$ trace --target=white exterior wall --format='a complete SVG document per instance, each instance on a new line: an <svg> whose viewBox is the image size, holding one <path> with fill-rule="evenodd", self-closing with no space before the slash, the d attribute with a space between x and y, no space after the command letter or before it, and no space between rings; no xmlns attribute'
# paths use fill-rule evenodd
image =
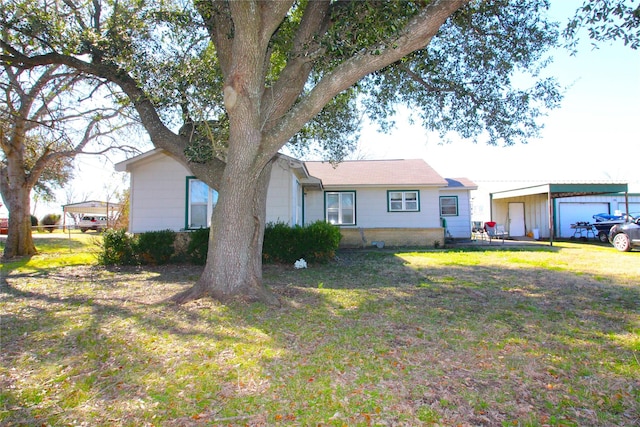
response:
<svg viewBox="0 0 640 427"><path fill-rule="evenodd" d="M525 233L530 233L537 229L541 238L549 238L549 212L547 200L547 194L544 195L534 195L517 197L506 199L493 199L493 214L490 220L494 221L498 224L505 226L505 230L509 231L509 203L524 203Z"/></svg>
<svg viewBox="0 0 640 427"><path fill-rule="evenodd" d="M638 215L636 214L640 213L640 196L632 197L630 195L629 200L629 213ZM624 200L618 202L618 208L611 212L614 213L618 210L621 212L625 212L626 210L626 205Z"/></svg>
<svg viewBox="0 0 640 427"><path fill-rule="evenodd" d="M451 237L458 239L471 237L471 207L470 192L467 190L441 190L438 196L456 196L458 200L458 216L445 216L446 223L448 232L451 234Z"/></svg>
<svg viewBox="0 0 640 427"><path fill-rule="evenodd" d="M318 220L325 220L324 203L324 194L328 191L355 191L356 197L355 205L356 209L356 226L343 226L343 228L432 228L441 226L439 214L439 189L426 187L420 188L413 187L400 189L382 188L360 188L355 190L343 189L337 190L327 189L320 191L306 190L305 203L305 223L309 224ZM388 212L387 205L387 190L402 191L420 190L420 212Z"/></svg>
<svg viewBox="0 0 640 427"><path fill-rule="evenodd" d="M131 165L130 172L131 177L129 231L133 233L140 233L148 231L172 230L177 231L184 230L186 222L187 202L187 177L194 176L190 170L174 159L161 152ZM291 225L297 217L300 224L302 213L301 205L302 191L295 176L287 167L287 162L279 161L273 167L271 180L268 189L266 209L266 222L284 222ZM294 194L297 194L298 202L294 201Z"/></svg>
<svg viewBox="0 0 640 427"><path fill-rule="evenodd" d="M571 237L574 231L569 225L578 221L594 222L593 215L599 213L606 213L609 206L609 212L613 213L618 209L622 210L625 203L624 195L597 195L592 196L579 196L554 199L552 203L556 220L555 228L555 237ZM547 194L541 194L504 199L494 199L493 204L493 220L500 224L508 224L508 202L524 202L525 223L526 233L538 228L541 238L549 238L549 212ZM640 212L640 195L629 195L629 212ZM570 217L563 218L563 211L569 212L566 208L567 204L573 204ZM599 212L593 212L595 208Z"/></svg>
<svg viewBox="0 0 640 427"><path fill-rule="evenodd" d="M302 192L301 188L293 173L288 169L287 164L284 160L279 160L273 165L270 183L268 188L266 208L266 222L282 222L290 225L301 224L301 216L299 200L301 200Z"/></svg>
<svg viewBox="0 0 640 427"><path fill-rule="evenodd" d="M344 190L356 192L356 225L344 228L385 228L390 229L399 228L439 229L442 225L440 218L440 195L458 196L458 217L446 217L448 230L456 238L465 238L470 236L470 202L468 190L448 189L437 187L417 187L409 186L405 188L369 187ZM187 210L187 178L194 175L188 168L164 153L159 152L128 164L127 169L131 174L129 231L135 233L168 229L178 231L185 229ZM325 221L324 191L344 191L340 189L327 189L323 191L307 188L304 192L287 159L280 159L274 164L267 195L266 222L283 222L289 225ZM388 212L388 191L416 191L420 193L420 210L416 212Z"/></svg>
<svg viewBox="0 0 640 427"><path fill-rule="evenodd" d="M579 196L556 199L555 203L557 222L557 227L556 236L566 238L574 235L575 230L571 228L571 224L579 221L595 223L593 216L594 214L603 213L615 214L617 211L626 212L626 205L624 195L620 194L618 195L609 195ZM640 196L636 195L629 195L629 213L636 213L640 212Z"/></svg>
<svg viewBox="0 0 640 427"><path fill-rule="evenodd" d="M323 221L325 220L324 209L324 191L306 188L303 195L304 201L304 225L310 224L319 220Z"/></svg>
<svg viewBox="0 0 640 427"><path fill-rule="evenodd" d="M625 203L625 198L623 194L618 195L598 196L581 196L556 199L556 204L561 203L604 203L608 205L608 213L613 214L618 210L622 212L626 212ZM628 196L629 204L629 210L631 213L636 212L640 212L640 195L631 194ZM601 212L584 211L585 219L582 220L593 222L592 215L599 213L607 213L607 208Z"/></svg>
<svg viewBox="0 0 640 427"><path fill-rule="evenodd" d="M190 171L180 163L168 156L162 154L132 165L131 174L130 206L129 231L135 233L164 230L168 229L178 231L185 227L186 197L186 177L192 175Z"/></svg>

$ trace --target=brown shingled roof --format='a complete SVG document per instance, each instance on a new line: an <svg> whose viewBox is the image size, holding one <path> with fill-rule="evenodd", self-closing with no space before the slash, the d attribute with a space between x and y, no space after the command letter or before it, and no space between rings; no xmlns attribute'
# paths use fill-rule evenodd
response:
<svg viewBox="0 0 640 427"><path fill-rule="evenodd" d="M375 186L380 185L387 186L416 185L447 186L448 182L422 159L407 159L405 160L378 160L346 161L339 163L335 168L330 162L304 162L310 175L320 179L324 186Z"/></svg>

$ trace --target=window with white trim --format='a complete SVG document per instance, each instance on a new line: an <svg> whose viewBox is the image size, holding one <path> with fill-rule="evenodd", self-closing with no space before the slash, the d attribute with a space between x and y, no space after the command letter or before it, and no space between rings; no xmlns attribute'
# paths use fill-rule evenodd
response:
<svg viewBox="0 0 640 427"><path fill-rule="evenodd" d="M218 199L218 193L214 190L210 188L203 182L193 177L187 177L187 209L186 228L191 229L206 228L210 226L211 216Z"/></svg>
<svg viewBox="0 0 640 427"><path fill-rule="evenodd" d="M325 204L326 210L325 214L327 222L336 225L355 225L355 192L325 192Z"/></svg>
<svg viewBox="0 0 640 427"><path fill-rule="evenodd" d="M419 211L419 191L388 191L388 211L393 212L402 212Z"/></svg>
<svg viewBox="0 0 640 427"><path fill-rule="evenodd" d="M458 196L440 196L440 216L458 216Z"/></svg>

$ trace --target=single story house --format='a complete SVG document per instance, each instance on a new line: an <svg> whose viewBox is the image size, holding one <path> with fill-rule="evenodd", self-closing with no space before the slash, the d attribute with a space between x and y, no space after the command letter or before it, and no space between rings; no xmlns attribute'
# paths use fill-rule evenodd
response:
<svg viewBox="0 0 640 427"><path fill-rule="evenodd" d="M603 213L610 214L629 212L634 213L640 212L640 194L629 192L627 183L601 183L551 183L490 193L491 220L504 224L510 236L514 237L523 236L528 233L538 233L540 238L572 238L576 232L575 223L595 223L594 215Z"/></svg>
<svg viewBox="0 0 640 427"><path fill-rule="evenodd" d="M447 238L468 238L471 234L471 213L470 192L478 187L466 178L444 179L423 160L380 160L346 161L336 165L326 162L306 162L280 154L273 168L267 196L267 222L281 222L291 225L304 225L320 220L327 221L340 227L343 237L341 245L345 247L361 247L370 245L407 246L430 246ZM195 177L188 167L161 149L155 149L114 165L117 171L130 172L130 198L129 231L134 233L162 230L186 231L209 226L211 216L217 200L217 193Z"/></svg>
<svg viewBox="0 0 640 427"><path fill-rule="evenodd" d="M470 191L477 188L474 183L464 178L454 179L444 179L422 159L409 159L405 160L346 161L334 166L327 162L305 162L308 172L322 183L322 189L309 189L305 191L305 221L312 222L318 220L326 220L341 227L344 246L365 246L374 242L385 242L390 245L423 245L437 241L444 243L444 237L467 238L471 235L470 214Z"/></svg>

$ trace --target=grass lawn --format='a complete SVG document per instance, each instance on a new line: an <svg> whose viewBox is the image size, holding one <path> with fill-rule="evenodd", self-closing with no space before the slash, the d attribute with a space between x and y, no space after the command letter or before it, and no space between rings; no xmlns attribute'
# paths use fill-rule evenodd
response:
<svg viewBox="0 0 640 427"><path fill-rule="evenodd" d="M238 304L224 306L206 299L176 307L162 301L196 281L202 267L185 266L106 268L95 265L93 240L88 236L74 236L71 242L63 236L36 240L42 253L29 259L4 264L0 270L0 425L121 425L140 426L241 425L404 426L427 425L467 426L640 426L640 252L621 253L606 245L556 242L554 246L507 247L503 246L417 251L344 251L336 262L296 271L292 266L265 266L264 280L282 300L282 308Z"/></svg>

